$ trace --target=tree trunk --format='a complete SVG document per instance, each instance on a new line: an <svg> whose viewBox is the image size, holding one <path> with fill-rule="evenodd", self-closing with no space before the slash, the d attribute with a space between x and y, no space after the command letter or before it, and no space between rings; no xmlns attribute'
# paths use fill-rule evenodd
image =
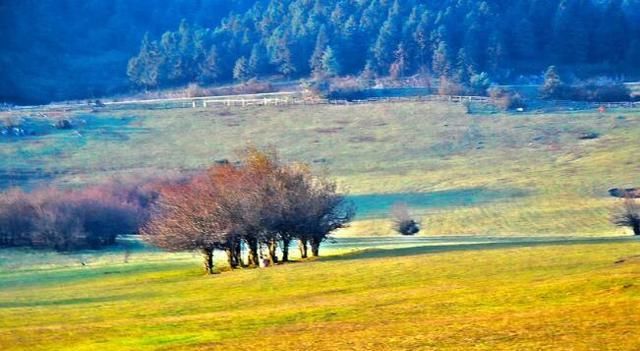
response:
<svg viewBox="0 0 640 351"><path fill-rule="evenodd" d="M640 236L640 222L636 222L638 223L634 223L633 226L634 235L639 236Z"/></svg>
<svg viewBox="0 0 640 351"><path fill-rule="evenodd" d="M270 260L272 265L274 265L278 263L277 250L277 242L275 239L271 239L267 245L268 249L269 257Z"/></svg>
<svg viewBox="0 0 640 351"><path fill-rule="evenodd" d="M213 262L213 249L207 248L203 248L202 251L203 256L204 260L204 264L205 272L208 274L213 274L214 263Z"/></svg>
<svg viewBox="0 0 640 351"><path fill-rule="evenodd" d="M237 268L242 265L242 260L241 256L240 243L238 239L232 239L227 242L227 247L225 251L227 255L229 266L233 269Z"/></svg>
<svg viewBox="0 0 640 351"><path fill-rule="evenodd" d="M257 239L253 238L252 238L245 240L247 241L248 251L248 266L253 267L258 267L260 266L258 250L258 243Z"/></svg>
<svg viewBox="0 0 640 351"><path fill-rule="evenodd" d="M231 269L235 269L239 266L238 257L236 253L236 251L234 247L227 247L225 251L227 255L228 261L228 263Z"/></svg>
<svg viewBox="0 0 640 351"><path fill-rule="evenodd" d="M308 243L307 239L299 239L299 240L298 244L301 256L302 259L306 259L308 256Z"/></svg>
<svg viewBox="0 0 640 351"><path fill-rule="evenodd" d="M234 244L234 250L233 254L234 254L237 266L241 267L244 266L244 265L242 257L241 244L240 240L236 240Z"/></svg>
<svg viewBox="0 0 640 351"><path fill-rule="evenodd" d="M312 239L311 242L312 257L318 257L319 255L320 242L321 241Z"/></svg>
<svg viewBox="0 0 640 351"><path fill-rule="evenodd" d="M282 262L289 262L289 248L291 240L290 238L283 238L282 243Z"/></svg>

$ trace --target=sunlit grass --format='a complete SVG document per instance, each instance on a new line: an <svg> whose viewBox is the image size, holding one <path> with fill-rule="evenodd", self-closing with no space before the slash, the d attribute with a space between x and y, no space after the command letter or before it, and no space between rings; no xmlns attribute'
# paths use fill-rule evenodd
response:
<svg viewBox="0 0 640 351"><path fill-rule="evenodd" d="M166 262L137 262L25 272L0 271L0 344L3 350L252 350L260 349L371 350L633 350L640 348L637 330L640 320L640 290L637 282L640 277L640 243L629 240L595 244L538 245L529 247L496 246L492 249L437 250L429 247L371 251L361 254L327 257L321 260L257 270L244 270L206 277L193 262L170 260Z"/></svg>

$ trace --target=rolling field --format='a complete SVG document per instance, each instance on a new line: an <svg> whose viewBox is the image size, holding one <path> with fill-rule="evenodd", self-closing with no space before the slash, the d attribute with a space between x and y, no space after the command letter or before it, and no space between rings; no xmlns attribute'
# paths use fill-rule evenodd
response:
<svg viewBox="0 0 640 351"><path fill-rule="evenodd" d="M463 247L411 247L368 250L364 252L329 256L318 260L270 268L227 272L212 277L203 275L194 263L178 256L159 261L134 259L129 263L13 270L0 270L0 345L3 350L254 350L262 349L377 350L636 350L640 348L637 332L640 321L640 242L633 239L603 239L589 243L560 243L479 245Z"/></svg>
<svg viewBox="0 0 640 351"><path fill-rule="evenodd" d="M322 248L323 258L262 269L247 269L227 273L224 263L217 265L222 274L203 277L197 253L164 253L145 246L133 237L122 237L118 245L103 251L85 251L69 254L23 249L0 249L0 350L383 350L640 350L637 332L640 321L640 242L609 224L609 212L616 200L607 194L608 188L639 186L640 111L629 110L551 114L465 114L461 106L438 103L398 103L383 105L107 111L95 114L69 113L76 126L74 130L47 129L48 120L28 118L26 127L38 130L37 136L0 139L0 186L36 187L48 183L73 186L102 181L109 178L154 176L201 169L220 159L234 159L234 151L247 144L276 146L286 160L303 160L337 178L359 209L355 223ZM390 236L389 209L395 202L405 202L423 219L424 229L415 239ZM587 133L598 137L585 140Z"/></svg>
<svg viewBox="0 0 640 351"><path fill-rule="evenodd" d="M78 127L70 131L55 131L40 136L0 139L0 185L76 184L89 183L112 177L167 174L180 170L200 169L219 159L234 159L234 151L248 143L276 146L286 159L307 161L319 170L327 169L350 192L359 209L358 222L340 235L390 235L388 209L395 201L406 201L423 220L426 235L468 234L489 235L615 235L624 233L608 223L610 208L615 201L607 195L608 188L639 186L640 112L632 110L546 114L492 114L466 115L461 106L441 103L394 103L351 106L308 106L112 111L90 114L79 112L69 114ZM581 135L597 132L599 138L582 141Z"/></svg>

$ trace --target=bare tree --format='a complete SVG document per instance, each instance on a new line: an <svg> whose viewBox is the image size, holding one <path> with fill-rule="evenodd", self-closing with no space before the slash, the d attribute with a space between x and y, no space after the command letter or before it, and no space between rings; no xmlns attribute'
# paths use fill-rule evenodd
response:
<svg viewBox="0 0 640 351"><path fill-rule="evenodd" d="M397 232L403 235L413 235L417 234L420 230L420 223L414 219L411 215L408 207L406 203L397 203L392 206L391 213L393 224L393 229Z"/></svg>
<svg viewBox="0 0 640 351"><path fill-rule="evenodd" d="M614 211L611 220L615 225L622 227L629 227L633 229L634 235L640 235L640 204L634 199L630 197L626 197L620 206L614 209Z"/></svg>
<svg viewBox="0 0 640 351"><path fill-rule="evenodd" d="M217 196L209 178L201 176L186 184L169 186L162 189L155 215L143 228L141 232L144 239L156 246L169 251L199 250L203 254L205 271L211 275L214 269L213 254L215 249L225 249L227 240L227 234L230 228L228 218L219 215L216 204Z"/></svg>
<svg viewBox="0 0 640 351"><path fill-rule="evenodd" d="M309 243L314 257L319 255L319 250L322 243L330 238L330 234L338 229L345 228L355 215L355 207L345 196L337 191L337 185L334 181L321 177L312 179L306 195L307 199L307 213L301 219L301 224L299 230L299 237L302 241Z"/></svg>

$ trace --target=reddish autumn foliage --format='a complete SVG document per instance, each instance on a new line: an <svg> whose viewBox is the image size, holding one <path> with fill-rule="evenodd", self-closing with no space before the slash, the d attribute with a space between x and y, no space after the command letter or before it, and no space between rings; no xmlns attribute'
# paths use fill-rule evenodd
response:
<svg viewBox="0 0 640 351"><path fill-rule="evenodd" d="M148 242L167 250L200 250L204 255L205 270L210 274L213 270L213 250L223 250L227 253L229 265L234 268L245 264L241 252L243 245L247 248L246 266L258 266L261 247L266 249L271 264L278 263L277 249L282 250L282 261L289 260L289 248L292 241L298 238L303 258L307 256L307 246L311 246L313 254L318 256L321 243L335 230L344 227L354 215L354 210L338 191L335 183L323 177L314 176L308 167L298 164L288 164L281 161L275 152L264 152L251 147L243 152L241 165L215 165L185 184L163 187L160 191L160 197L154 216L141 232Z"/></svg>
<svg viewBox="0 0 640 351"><path fill-rule="evenodd" d="M136 233L141 225L149 216L148 209L158 196L152 184L127 184L118 181L106 184L73 190L63 190L50 187L38 189L31 192L26 192L19 189L12 189L0 194L0 247L25 246L40 248L52 248L58 250L69 250L89 248L94 249L115 243L116 235Z"/></svg>

